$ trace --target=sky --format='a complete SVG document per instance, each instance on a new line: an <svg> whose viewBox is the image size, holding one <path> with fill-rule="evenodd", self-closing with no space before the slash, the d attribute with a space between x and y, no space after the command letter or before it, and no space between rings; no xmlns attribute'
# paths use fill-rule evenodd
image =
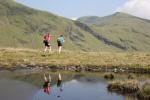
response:
<svg viewBox="0 0 150 100"><path fill-rule="evenodd" d="M16 1L33 8L50 12L55 14L61 16L75 20L76 19L83 16L101 16L99 17L110 15L116 12L122 12L129 13L129 14L144 18L149 19L150 19L150 0L16 0Z"/></svg>
<svg viewBox="0 0 150 100"><path fill-rule="evenodd" d="M150 0L127 0L127 1L124 5L119 7L117 10L118 11L119 11L131 14L135 16L142 17L140 18L150 19Z"/></svg>

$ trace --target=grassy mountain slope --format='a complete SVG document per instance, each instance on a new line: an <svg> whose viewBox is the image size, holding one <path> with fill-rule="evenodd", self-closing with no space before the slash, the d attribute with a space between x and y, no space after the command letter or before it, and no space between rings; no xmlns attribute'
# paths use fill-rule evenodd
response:
<svg viewBox="0 0 150 100"><path fill-rule="evenodd" d="M138 18L127 14L121 13L117 13L113 15L100 18L95 16L93 17L88 17L79 19L79 21L74 21L46 12L37 10L27 7L12 0L0 0L0 47L4 47L27 48L41 48L43 47L42 38L44 34L49 32L53 35L53 39L52 44L56 49L56 41L57 37L61 34L64 34L66 41L65 46L64 44L65 49L73 50L94 51L150 51L150 21L148 20Z"/></svg>
<svg viewBox="0 0 150 100"><path fill-rule="evenodd" d="M73 21L47 12L40 11L30 8L27 7L12 0L0 0L0 47L17 47L36 48L42 48L43 46L42 41L42 37L45 33L49 32L54 35L53 36L54 40L53 39L53 44L55 47L57 38L60 34L64 34L66 40L65 47L66 49L79 50L98 50L100 44L98 39L97 39L89 33L82 30L77 26L75 25Z"/></svg>
<svg viewBox="0 0 150 100"><path fill-rule="evenodd" d="M105 43L111 46L116 46L118 45L120 49L127 51L150 51L150 21L145 19L143 19L133 16L123 13L119 13L119 12L110 16L102 17L91 17L93 16L79 18L78 20L83 23L89 26L90 26L91 29L95 31L96 34L102 38L106 38L104 40L104 44ZM117 42L117 45L113 45L116 44Z"/></svg>

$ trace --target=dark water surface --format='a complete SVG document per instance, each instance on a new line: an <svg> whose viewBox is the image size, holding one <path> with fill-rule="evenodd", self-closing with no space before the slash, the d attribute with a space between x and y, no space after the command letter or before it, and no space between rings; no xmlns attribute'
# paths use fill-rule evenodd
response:
<svg viewBox="0 0 150 100"><path fill-rule="evenodd" d="M104 79L102 74L94 73L78 73L64 72L60 72L62 76L63 81L61 87L57 87L56 82L57 84L58 73L56 72L50 72L51 78L52 76L52 83L51 90L49 95L43 92L42 86L44 81L43 78L43 73L37 73L31 74L9 72L0 72L0 100L135 100L135 99L130 97L121 95L114 93L110 93L107 89L108 81Z"/></svg>

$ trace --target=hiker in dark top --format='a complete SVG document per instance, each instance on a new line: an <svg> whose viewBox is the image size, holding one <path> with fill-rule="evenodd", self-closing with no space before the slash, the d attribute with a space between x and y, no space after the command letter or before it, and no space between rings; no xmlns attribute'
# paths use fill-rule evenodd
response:
<svg viewBox="0 0 150 100"><path fill-rule="evenodd" d="M50 85L51 80L51 76L49 75L48 79L44 73L44 80L43 89L45 93L49 95L51 92L51 83Z"/></svg>
<svg viewBox="0 0 150 100"><path fill-rule="evenodd" d="M57 38L58 48L58 52L60 55L62 47L65 41L64 37L65 36L61 35Z"/></svg>
<svg viewBox="0 0 150 100"><path fill-rule="evenodd" d="M59 72L57 83L57 87L60 87L62 82L62 79L60 74Z"/></svg>
<svg viewBox="0 0 150 100"><path fill-rule="evenodd" d="M44 55L49 48L49 53L51 53L51 44L50 43L52 39L52 34L51 36L49 32L48 34L44 35L44 39L43 42L45 46L44 53Z"/></svg>
<svg viewBox="0 0 150 100"><path fill-rule="evenodd" d="M58 91L58 97L57 95L58 99L60 97L60 93L63 91L62 86L62 78L59 72L57 83Z"/></svg>

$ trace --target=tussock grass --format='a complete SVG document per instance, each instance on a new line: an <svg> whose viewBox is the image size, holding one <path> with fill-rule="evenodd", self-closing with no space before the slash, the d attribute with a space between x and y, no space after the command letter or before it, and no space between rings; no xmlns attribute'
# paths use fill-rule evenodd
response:
<svg viewBox="0 0 150 100"><path fill-rule="evenodd" d="M138 98L142 100L150 100L150 80L146 82L140 89L138 93Z"/></svg>
<svg viewBox="0 0 150 100"><path fill-rule="evenodd" d="M128 77L128 79L136 79L136 78L135 74L129 74Z"/></svg>
<svg viewBox="0 0 150 100"><path fill-rule="evenodd" d="M6 67L10 67L22 65L35 65L60 66L75 66L86 67L90 66L90 67L94 66L99 67L105 66L103 67L111 67L130 68L144 68L148 70L150 70L150 54L144 53L118 53L100 52L88 52L66 51L68 50L63 51L60 55L56 52L58 50L56 50L51 54L49 54L45 56L43 56L43 50L22 49L5 48L1 48L0 51L0 65Z"/></svg>
<svg viewBox="0 0 150 100"><path fill-rule="evenodd" d="M137 80L123 80L125 81L120 80L116 80L114 81L109 83L108 88L108 90L113 91L115 91L119 93L127 94L132 93L136 93L139 89L139 84Z"/></svg>
<svg viewBox="0 0 150 100"><path fill-rule="evenodd" d="M115 77L116 76L112 73L105 73L104 76L105 79L114 79Z"/></svg>
<svg viewBox="0 0 150 100"><path fill-rule="evenodd" d="M136 97L140 100L150 100L150 80L147 81L147 83L146 81L144 85L140 84L141 83L137 80L133 79L130 79L126 80L117 80L109 82L108 87L107 87L109 91L114 92L115 92L123 94L131 94L131 96L138 96Z"/></svg>

